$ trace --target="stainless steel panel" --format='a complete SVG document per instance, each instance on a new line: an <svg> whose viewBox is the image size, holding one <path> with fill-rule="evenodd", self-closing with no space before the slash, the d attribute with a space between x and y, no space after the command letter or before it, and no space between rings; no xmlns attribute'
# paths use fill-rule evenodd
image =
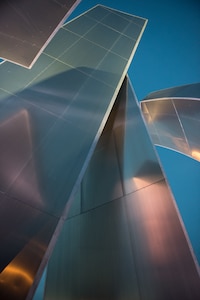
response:
<svg viewBox="0 0 200 300"><path fill-rule="evenodd" d="M79 187L69 208L69 211L67 215L67 218L71 218L75 216L80 214L81 212L82 203L81 198L81 187Z"/></svg>
<svg viewBox="0 0 200 300"><path fill-rule="evenodd" d="M80 39L73 45L62 54L59 58L59 60L69 65L74 68L80 68L85 72L89 74L95 69L99 69L98 65L101 60L103 59L106 54L106 50L91 42L84 39ZM82 51L79 50L82 49Z"/></svg>
<svg viewBox="0 0 200 300"><path fill-rule="evenodd" d="M8 62L4 62L0 67L0 88L12 94L17 92L18 91L23 89L36 77L44 70L48 67L47 66L53 62L53 59L42 54L35 65L33 66L31 70L23 68L17 65Z"/></svg>
<svg viewBox="0 0 200 300"><path fill-rule="evenodd" d="M63 211L83 165L87 157L87 155L92 143L91 138L87 133L71 124L61 119L58 120L49 132L26 166L22 170L11 185L7 193L26 203L43 211L59 216L63 214Z"/></svg>
<svg viewBox="0 0 200 300"><path fill-rule="evenodd" d="M48 41L56 31L57 28L62 21L67 17L80 1L71 0L69 1L61 0L57 1L43 0L31 0L27 1L23 0L18 1L10 0L6 0L1 3L0 16L0 39L1 47L0 56L5 59L16 63L26 67L30 67L34 60Z"/></svg>
<svg viewBox="0 0 200 300"><path fill-rule="evenodd" d="M111 8L107 8L107 10L111 13L109 14L113 14L119 17L121 22L121 18L126 20L129 21L129 25L135 24L139 29L139 27L142 28L145 24L147 21L148 20L141 17L135 16L128 13L126 14L121 11L112 9ZM134 32L131 33L134 34ZM123 23L123 20L122 21Z"/></svg>
<svg viewBox="0 0 200 300"><path fill-rule="evenodd" d="M199 120L195 120L191 118L188 118L180 117L182 126L187 140L189 145L190 150L190 154L193 158L194 157L194 153L192 152L196 151L200 153L200 118ZM198 161L200 159L199 157Z"/></svg>
<svg viewBox="0 0 200 300"><path fill-rule="evenodd" d="M155 300L174 299L199 299L200 293L200 281L198 273L185 236L172 197L164 180L144 188L126 197L126 207L128 216L131 239L136 263L136 268L138 272L138 279L140 287L141 299Z"/></svg>
<svg viewBox="0 0 200 300"><path fill-rule="evenodd" d="M77 35L72 32L68 30L67 30L63 25L52 40L47 46L44 50L44 53L49 55L55 58L57 58L65 51L73 45L77 40ZM68 23L68 28L71 23L73 29L74 25L74 21L69 24ZM82 23L82 19L80 18L76 19L79 20L81 24ZM79 27L82 28L83 26L83 25Z"/></svg>
<svg viewBox="0 0 200 300"><path fill-rule="evenodd" d="M58 221L57 219L43 213L15 199L6 196L0 204L0 237L1 241L0 260L0 266L1 270L0 279L0 295L1 299L25 299L26 296L31 286L32 285L42 258L46 251L49 243Z"/></svg>
<svg viewBox="0 0 200 300"><path fill-rule="evenodd" d="M196 101L200 98L200 94L198 98L194 100L190 97L188 98L190 99L183 99L185 98L180 99L178 98L174 99L174 104L178 113L180 118L184 117L193 119L198 121L200 117L200 100ZM200 86L199 88L199 94L200 92Z"/></svg>
<svg viewBox="0 0 200 300"><path fill-rule="evenodd" d="M109 12L109 9L106 7L99 5L97 5L97 6L93 8L87 12L87 17L91 18L98 22L101 22L102 18L103 20Z"/></svg>
<svg viewBox="0 0 200 300"><path fill-rule="evenodd" d="M135 97L130 85L125 80L111 112L99 142L81 183L81 214L66 221L48 266L45 299L125 299L160 300L171 299L198 300L200 296L200 279L193 255L171 193L160 168L159 163L143 122ZM117 199L113 197L116 185L121 179L124 195Z"/></svg>
<svg viewBox="0 0 200 300"><path fill-rule="evenodd" d="M108 50L109 50L117 39L119 35L120 34L116 31L108 27L103 24L99 23L87 33L83 36L88 40L89 40L94 43Z"/></svg>
<svg viewBox="0 0 200 300"><path fill-rule="evenodd" d="M1 89L0 90L0 106L1 108L3 104L4 106L5 101L4 103L4 99L8 98L9 96L10 98L10 94L7 92Z"/></svg>
<svg viewBox="0 0 200 300"><path fill-rule="evenodd" d="M83 212L102 205L106 203L119 198L123 196L122 175L119 160L123 154L123 149L124 130L123 132L125 122L124 103L126 99L126 80L125 80L117 97L103 131L101 135L83 178L81 185L81 207Z"/></svg>
<svg viewBox="0 0 200 300"><path fill-rule="evenodd" d="M65 223L52 257L48 266L46 289L44 299L93 299L111 300L118 299L140 299L139 296L138 284L135 272L135 265L131 247L128 227L124 209L124 200L120 199L107 204L71 219Z"/></svg>
<svg viewBox="0 0 200 300"><path fill-rule="evenodd" d="M121 35L120 37L112 47L112 52L119 55L125 59L127 60L130 56L132 51L131 43L132 45L132 39L124 35Z"/></svg>
<svg viewBox="0 0 200 300"><path fill-rule="evenodd" d="M92 73L92 75L94 78L107 84L109 83L110 86L115 87L118 81L119 82L120 81L122 72L124 71L127 65L127 60L111 52L108 52L105 56L103 60L99 63L98 70L94 70ZM99 71L100 69L100 73Z"/></svg>
<svg viewBox="0 0 200 300"><path fill-rule="evenodd" d="M199 120L200 112L200 103L199 99L173 98L169 98L167 99L161 99L147 100L142 102L141 105L152 139L155 144L170 148L183 153L197 160L200 160L200 151L199 134L200 124ZM172 93L171 89L168 93Z"/></svg>
<svg viewBox="0 0 200 300"><path fill-rule="evenodd" d="M148 111L150 115L152 121L156 120L160 120L158 119L165 116L172 116L176 117L176 112L173 103L172 99L160 99L159 102L152 101L148 101L142 102L142 105L145 104L146 108L146 112Z"/></svg>
<svg viewBox="0 0 200 300"><path fill-rule="evenodd" d="M141 19L137 19L137 17L133 18L128 26L124 31L123 34L134 40L137 40L137 32L140 31L142 27L146 24L147 20L145 19L139 18Z"/></svg>
<svg viewBox="0 0 200 300"><path fill-rule="evenodd" d="M54 117L42 110L39 110L34 106L26 102L15 96L11 96L5 100L0 113L0 166L1 164L0 173L0 191L7 192L14 180L17 178L21 171L33 156L35 151L49 130L56 121ZM34 176L37 168L36 166L31 168L34 174ZM24 189L30 189L29 185L25 188L24 184Z"/></svg>
<svg viewBox="0 0 200 300"><path fill-rule="evenodd" d="M119 198L123 196L122 184L119 170L118 161L116 150L114 137L112 133L105 131L100 138L94 153L92 157L86 172L82 181L81 187L81 191L82 211L86 211L99 206L105 203Z"/></svg>
<svg viewBox="0 0 200 300"><path fill-rule="evenodd" d="M87 14L82 16L81 18L77 18L71 22L70 22L63 26L64 30L65 29L67 36L70 33L75 33L76 38L78 34L81 37L85 35L88 31L90 31L92 27L94 27L97 23L97 19L93 19L89 17L88 16L89 12L87 12ZM100 10L101 12L101 8L99 7L98 7L98 11ZM102 13L101 16L102 17L103 17ZM105 12L106 11L102 12L105 13ZM96 9L95 10L96 12ZM69 33L68 32L69 30Z"/></svg>
<svg viewBox="0 0 200 300"><path fill-rule="evenodd" d="M108 26L113 29L122 33L124 32L125 28L127 28L130 23L129 20L126 19L125 16L122 16L119 22L119 18L120 14L118 13L117 15L115 11L109 11L109 15L108 13L103 19L103 23L107 26Z"/></svg>
<svg viewBox="0 0 200 300"><path fill-rule="evenodd" d="M200 97L199 100L185 99L175 99L174 102L175 108L176 106L177 113L181 122L184 132L190 148L190 153L192 157L198 159L196 160L200 160L200 141L199 143L200 137L199 133L200 131Z"/></svg>
<svg viewBox="0 0 200 300"><path fill-rule="evenodd" d="M135 96L130 85L128 85L127 98L127 105L125 111L126 115L124 147L123 162L121 163L122 167L123 177L123 182L125 193L128 194L162 179L163 175L155 152L153 148L148 134L145 126L142 120L140 110L136 101ZM138 139L133 137L139 137Z"/></svg>
<svg viewBox="0 0 200 300"><path fill-rule="evenodd" d="M80 87L76 94L74 92L74 98L69 108L64 111L62 117L66 120L73 123L82 130L89 134L93 134L97 132L101 124L106 122L108 115L107 116L108 103L107 99L112 99L113 95L115 91L114 88L107 85L95 79L96 78L89 77ZM96 71L96 74L106 74L102 71ZM89 120L90 126L86 125ZM112 107L109 103L109 110Z"/></svg>
<svg viewBox="0 0 200 300"><path fill-rule="evenodd" d="M85 83L88 78L85 73L78 71L80 70L70 68L70 67L59 62L55 61L41 74L36 77L32 82L29 87L28 87L19 93L17 95L37 107L37 109L42 109L60 118L70 106L82 87Z"/></svg>
<svg viewBox="0 0 200 300"><path fill-rule="evenodd" d="M27 272L31 273L31 279L25 284L27 277L22 281L22 285L27 288L19 290L19 298L10 287L12 278L9 272L14 269L5 268L2 291L4 299L17 298L24 299L27 293L31 298L54 245L62 223L67 217L67 212L72 220L81 210L81 204L80 194L77 194L77 205L72 206L71 213L69 210L71 202L79 187L80 181L88 164L114 103L132 56L126 60L115 54L105 56L105 49L100 48L95 52L99 55L91 56L91 60L79 60L77 65L73 56L69 57L76 63L74 67L68 64L68 60L61 61L59 56L70 49L61 48L65 46L61 42L61 47L51 57L43 53L30 70L5 62L0 67L0 86L1 108L0 113L2 124L8 126L7 131L2 130L2 138L3 142L0 147L6 160L2 162L7 166L3 169L1 180L7 179L7 171L10 177L3 182L4 187L0 192L3 198L1 203L3 216L1 228L7 227L5 247L2 253L2 261L6 261L5 267L13 263L19 269L29 268ZM98 6L87 14L90 19L92 15L102 20L107 15L108 9ZM84 52L88 48L80 49L80 36L75 40L71 34L71 41L75 43L74 53ZM42 245L42 252L31 245L38 241ZM13 244L9 257L6 256L7 245ZM133 39L132 48L133 52L139 42ZM21 273L15 272L15 280L21 280ZM87 47L92 44L88 41L81 37ZM57 228L57 216L60 221L59 230ZM114 43L122 33L118 32ZM139 38L143 28L137 32ZM14 116L12 123L8 120ZM47 50L52 51L50 44ZM63 30L68 30L66 25ZM2 148L7 145L6 149Z"/></svg>

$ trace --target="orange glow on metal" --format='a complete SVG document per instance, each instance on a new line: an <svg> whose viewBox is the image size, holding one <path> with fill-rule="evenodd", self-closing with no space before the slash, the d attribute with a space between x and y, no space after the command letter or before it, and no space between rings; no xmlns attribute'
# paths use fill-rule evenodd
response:
<svg viewBox="0 0 200 300"><path fill-rule="evenodd" d="M142 197L138 198L137 205L138 212L137 213L140 217L140 221L142 225L144 235L147 243L146 246L151 256L151 260L157 265L161 266L173 262L174 257L171 252L171 249L169 236L170 226L168 226L168 222L166 217L171 211L171 207L170 202L164 200L158 199L158 194L156 197L155 194L156 188L152 192L148 189L148 198L145 194L145 188L152 184L148 179L133 177L134 184L142 191L139 192ZM162 192L160 189L160 196ZM166 191L163 189L163 193ZM156 183L154 186L156 187Z"/></svg>
<svg viewBox="0 0 200 300"><path fill-rule="evenodd" d="M150 185L150 181L146 179L142 178L134 177L133 179L134 183L138 190L139 189L145 187L149 185Z"/></svg>
<svg viewBox="0 0 200 300"><path fill-rule="evenodd" d="M192 150L191 154L193 158L194 158L199 161L200 161L200 151L196 150Z"/></svg>
<svg viewBox="0 0 200 300"><path fill-rule="evenodd" d="M33 281L33 279L27 272L20 268L16 266L10 265L8 265L0 275L0 281L2 284L5 280L7 282L8 277L9 277L14 280L16 278L20 278L24 280L28 285L31 285Z"/></svg>

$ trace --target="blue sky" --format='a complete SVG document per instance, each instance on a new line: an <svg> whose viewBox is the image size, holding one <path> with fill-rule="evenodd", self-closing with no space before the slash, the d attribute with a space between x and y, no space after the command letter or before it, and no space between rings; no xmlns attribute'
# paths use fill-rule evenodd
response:
<svg viewBox="0 0 200 300"><path fill-rule="evenodd" d="M80 4L70 18L74 17L97 4L101 4L133 14L143 17L148 19L148 23L131 65L128 72L137 96L139 100L143 99L147 94L153 91L170 87L191 83L200 82L200 0L129 0L118 1L106 0L102 1L88 0L83 0ZM172 151L158 147L157 150L180 211L192 243L199 262L200 264L200 241L199 237L200 219L200 171L199 162Z"/></svg>

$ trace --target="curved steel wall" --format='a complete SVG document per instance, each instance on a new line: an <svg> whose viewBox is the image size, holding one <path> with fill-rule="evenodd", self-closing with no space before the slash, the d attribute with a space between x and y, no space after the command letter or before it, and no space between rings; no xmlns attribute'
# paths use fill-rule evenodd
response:
<svg viewBox="0 0 200 300"><path fill-rule="evenodd" d="M192 84L194 85L189 85L156 92L151 94L141 102L141 106L144 117L154 144L173 149L200 161L200 134L199 136L200 128L200 84Z"/></svg>

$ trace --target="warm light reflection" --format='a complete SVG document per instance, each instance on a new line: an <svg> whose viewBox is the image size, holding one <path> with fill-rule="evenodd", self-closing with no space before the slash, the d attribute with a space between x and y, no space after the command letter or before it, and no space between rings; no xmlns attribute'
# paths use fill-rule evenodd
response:
<svg viewBox="0 0 200 300"><path fill-rule="evenodd" d="M45 244L41 242L41 237L36 236L29 241L26 245L7 266L0 274L0 299L25 299L29 290L33 283L39 265L41 261L46 250ZM6 295L6 297L3 296Z"/></svg>
<svg viewBox="0 0 200 300"><path fill-rule="evenodd" d="M28 272L21 267L18 267L18 266L11 263L1 272L0 277L0 285L1 295L7 299L22 299L24 298L33 282L33 279Z"/></svg>
<svg viewBox="0 0 200 300"><path fill-rule="evenodd" d="M173 149L181 152L187 155L190 155L190 152L188 144L185 138L181 137L171 137L172 141L172 142L175 146L175 147L171 149Z"/></svg>
<svg viewBox="0 0 200 300"><path fill-rule="evenodd" d="M151 184L152 183L148 180L143 178L136 177L133 177L133 180L134 184L138 190L139 189L145 187Z"/></svg>
<svg viewBox="0 0 200 300"><path fill-rule="evenodd" d="M166 265L173 264L175 259L174 248L176 251L176 243L172 244L178 237L176 231L176 227L174 231L172 227L177 225L178 220L177 220L173 205L171 202L168 191L166 186L161 183L150 184L147 180L140 179L135 177L133 182L138 184L142 187L142 185L149 185L147 188L143 188L138 192L137 201L133 199L132 204L130 201L128 209L132 220L137 220L139 225L138 229L139 239L145 244L146 254L151 256L148 258L155 266L165 268Z"/></svg>
<svg viewBox="0 0 200 300"><path fill-rule="evenodd" d="M33 279L27 272L20 268L16 266L8 265L0 275L0 283L7 282L8 282L8 277L9 279L10 277L9 282L13 281L13 284L14 286L16 281L18 286L19 283L19 278L21 282L22 280L24 285L25 281L26 283L26 284L30 286L32 284L33 280Z"/></svg>
<svg viewBox="0 0 200 300"><path fill-rule="evenodd" d="M160 115L161 111L160 107L161 108L158 104L155 108L154 106L154 110L152 110L147 107L147 109L149 117L148 116L149 120L149 123L152 123L157 120Z"/></svg>
<svg viewBox="0 0 200 300"><path fill-rule="evenodd" d="M143 114L147 123L149 124L153 122L150 114L146 104L145 103L141 103L141 106Z"/></svg>
<svg viewBox="0 0 200 300"><path fill-rule="evenodd" d="M194 158L199 161L200 161L200 151L196 150L192 150L191 154L193 158Z"/></svg>

